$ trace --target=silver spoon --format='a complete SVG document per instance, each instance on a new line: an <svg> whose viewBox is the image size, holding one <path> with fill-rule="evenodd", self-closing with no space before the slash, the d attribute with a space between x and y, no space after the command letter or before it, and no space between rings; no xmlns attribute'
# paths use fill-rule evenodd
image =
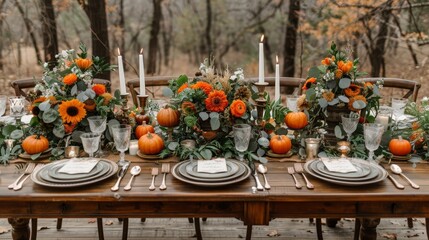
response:
<svg viewBox="0 0 429 240"><path fill-rule="evenodd" d="M127 190L131 190L131 185L134 177L140 174L141 170L141 167L139 166L134 166L130 171L131 175L132 175L128 183L124 188L124 190L129 191Z"/></svg>
<svg viewBox="0 0 429 240"><path fill-rule="evenodd" d="M402 173L402 169L397 165L396 164L392 164L391 163L390 168L392 171L392 172L401 176L409 182L413 188L418 189L419 189L419 185L416 184L407 177Z"/></svg>
<svg viewBox="0 0 429 240"><path fill-rule="evenodd" d="M266 189L270 189L271 187L268 182L267 177L266 179L265 173L267 173L267 171L268 171L266 166L262 164L259 164L257 170L263 175L265 184L264 187Z"/></svg>

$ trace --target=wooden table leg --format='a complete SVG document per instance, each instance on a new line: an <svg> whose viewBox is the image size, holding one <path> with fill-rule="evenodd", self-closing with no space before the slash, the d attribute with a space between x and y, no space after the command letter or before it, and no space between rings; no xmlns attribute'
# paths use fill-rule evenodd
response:
<svg viewBox="0 0 429 240"><path fill-rule="evenodd" d="M361 220L360 239L367 240L373 240L377 239L377 234L376 229L380 222L380 218L363 218Z"/></svg>
<svg viewBox="0 0 429 240"><path fill-rule="evenodd" d="M10 225L11 223L12 229L12 239L15 240L27 240L30 238L30 234L29 219L25 218L9 218L8 221Z"/></svg>
<svg viewBox="0 0 429 240"><path fill-rule="evenodd" d="M246 240L251 240L252 234L252 230L253 226L251 225L247 225L246 236Z"/></svg>

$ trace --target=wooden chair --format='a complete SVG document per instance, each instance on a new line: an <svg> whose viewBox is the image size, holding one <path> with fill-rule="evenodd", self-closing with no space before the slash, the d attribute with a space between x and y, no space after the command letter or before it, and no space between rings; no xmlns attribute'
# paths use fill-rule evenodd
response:
<svg viewBox="0 0 429 240"><path fill-rule="evenodd" d="M414 80L401 79L397 78L383 78L379 77L381 78L361 78L357 81L361 81L374 83L380 80L383 80L383 88L387 88L400 89L405 91L405 94L401 97L404 98L410 98L411 96L411 100L415 102L417 99L418 93L421 87L420 83Z"/></svg>
<svg viewBox="0 0 429 240"><path fill-rule="evenodd" d="M37 83L37 82L41 81L40 79L32 78L24 78L26 79L21 79L15 80L10 82L10 86L14 89L16 97L17 96L23 96L28 99L28 92L34 88ZM94 81L93 82L97 84L104 84L106 87L106 89L109 93L111 90L111 83L109 80L96 78L92 80Z"/></svg>
<svg viewBox="0 0 429 240"><path fill-rule="evenodd" d="M148 95L152 98L155 98L155 96L160 88L165 87L169 85L169 80L174 79L177 77L167 76L153 76L151 77L146 77L145 79L145 83L147 95ZM139 95L139 91L140 83L139 79L132 79L127 82L127 86L131 95L132 100L134 105L138 107L138 102L137 95Z"/></svg>
<svg viewBox="0 0 429 240"><path fill-rule="evenodd" d="M291 93L295 91L299 94L303 93L302 92L302 87L305 81L306 80L302 78L288 77L280 77L279 79L281 90L280 88L280 93L282 94ZM275 77L265 77L264 81L269 83L268 87L271 88L275 86ZM257 82L258 81L258 77L251 77L246 80L253 82ZM272 95L271 99L274 97Z"/></svg>
<svg viewBox="0 0 429 240"><path fill-rule="evenodd" d="M26 78L28 79L23 79L15 80L10 83L11 87L14 89L16 97L17 96L23 96L27 98L28 98L28 91L29 91L34 88L38 80L37 80L33 78ZM36 240L37 238L37 218L33 218L32 220L31 218L31 240ZM97 218L97 224L99 239L102 240L104 239L103 226L102 218ZM94 83L103 84L105 84L108 91L110 91L110 85L111 85L109 80L101 79L94 79ZM62 227L62 218L58 218L57 221L57 225L56 227L59 231Z"/></svg>

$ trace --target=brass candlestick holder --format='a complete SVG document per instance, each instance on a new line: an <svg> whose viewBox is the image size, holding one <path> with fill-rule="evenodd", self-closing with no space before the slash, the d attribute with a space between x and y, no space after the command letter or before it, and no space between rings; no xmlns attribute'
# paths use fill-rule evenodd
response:
<svg viewBox="0 0 429 240"><path fill-rule="evenodd" d="M145 113L145 109L148 97L150 96L146 95L138 95L137 98L138 96L139 104L140 109L141 107L141 113L139 114L144 115Z"/></svg>
<svg viewBox="0 0 429 240"><path fill-rule="evenodd" d="M266 105L267 101L265 98L265 87L269 85L269 83L265 82L259 83L261 82L254 82L256 83L252 83L257 87L259 97L254 101L256 101L257 113L257 117L258 123L261 123L263 119L263 115Z"/></svg>
<svg viewBox="0 0 429 240"><path fill-rule="evenodd" d="M128 99L129 93L125 93L127 94L121 94L122 108L121 107L122 113L119 120L122 124L129 124L129 120L128 113L129 115Z"/></svg>

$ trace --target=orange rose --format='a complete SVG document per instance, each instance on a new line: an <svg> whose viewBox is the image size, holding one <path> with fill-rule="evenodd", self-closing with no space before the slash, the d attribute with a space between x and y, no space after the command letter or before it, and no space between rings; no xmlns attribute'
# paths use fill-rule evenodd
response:
<svg viewBox="0 0 429 240"><path fill-rule="evenodd" d="M231 103L230 108L231 114L236 117L241 117L245 114L246 110L246 104L241 100L235 100Z"/></svg>
<svg viewBox="0 0 429 240"><path fill-rule="evenodd" d="M75 62L78 67L82 70L85 70L92 66L92 60L88 59L77 58L79 59L75 59Z"/></svg>
<svg viewBox="0 0 429 240"><path fill-rule="evenodd" d="M344 91L345 95L349 97L353 97L360 94L361 93L361 89L360 86L359 86L355 84L350 84L350 86L348 88L344 89Z"/></svg>
<svg viewBox="0 0 429 240"><path fill-rule="evenodd" d="M323 65L328 66L331 64L331 58L324 58L321 62Z"/></svg>
<svg viewBox="0 0 429 240"><path fill-rule="evenodd" d="M209 83L201 81L199 81L191 87L193 88L191 89L200 89L204 91L206 95L209 95L213 90L213 88Z"/></svg>
<svg viewBox="0 0 429 240"><path fill-rule="evenodd" d="M76 74L72 73L67 75L63 78L63 82L67 85L73 85L77 80L78 79Z"/></svg>
<svg viewBox="0 0 429 240"><path fill-rule="evenodd" d="M180 93L187 88L188 88L188 83L185 83L181 85L177 91L178 95Z"/></svg>
<svg viewBox="0 0 429 240"><path fill-rule="evenodd" d="M92 89L97 95L101 95L105 93L106 92L106 88L104 84L96 84L94 85L93 85Z"/></svg>
<svg viewBox="0 0 429 240"><path fill-rule="evenodd" d="M347 61L345 64L343 61L339 61L337 64L338 68L339 69L345 74L349 73L353 66L353 63L351 61Z"/></svg>

